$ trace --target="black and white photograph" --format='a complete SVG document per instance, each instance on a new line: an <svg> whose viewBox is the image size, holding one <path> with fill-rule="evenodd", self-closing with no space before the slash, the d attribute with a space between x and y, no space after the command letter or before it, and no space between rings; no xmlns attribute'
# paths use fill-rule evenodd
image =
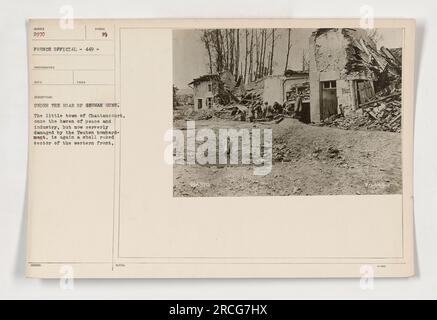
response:
<svg viewBox="0 0 437 320"><path fill-rule="evenodd" d="M401 139L402 121L402 63L403 29L326 28L318 29L296 28L267 29L233 29L173 30L173 115L174 139L173 196L178 197L270 196L314 195L374 195L402 193Z"/></svg>
<svg viewBox="0 0 437 320"><path fill-rule="evenodd" d="M0 300L151 300L142 312L172 319L233 317L282 319L300 305L308 311L306 300L367 300L431 300L437 298L437 256L434 251L437 238L437 168L434 144L437 138L434 121L437 117L432 86L436 81L437 2L418 0L413 3L392 0L359 2L342 0L305 2L281 0L267 2L262 0L216 1L131 0L59 1L5 1L0 6L2 58L1 158L1 173Z"/></svg>

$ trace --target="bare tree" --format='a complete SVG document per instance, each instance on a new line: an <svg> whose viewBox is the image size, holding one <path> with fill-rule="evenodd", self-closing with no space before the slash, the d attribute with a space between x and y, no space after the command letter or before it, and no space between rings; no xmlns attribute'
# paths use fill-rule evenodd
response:
<svg viewBox="0 0 437 320"><path fill-rule="evenodd" d="M267 43L267 33L265 29L262 30L263 38L261 54L261 66L259 78L262 78L265 74L265 68L264 70L265 64L265 59Z"/></svg>
<svg viewBox="0 0 437 320"><path fill-rule="evenodd" d="M245 29L245 56L243 80L245 84L246 82L247 76L247 72L248 54L249 53L248 46L248 35L249 33L247 29Z"/></svg>
<svg viewBox="0 0 437 320"><path fill-rule="evenodd" d="M273 73L273 63L274 55L275 37L275 29L272 29L272 39L271 44L270 61L270 67L269 74L272 75Z"/></svg>
<svg viewBox="0 0 437 320"><path fill-rule="evenodd" d="M230 58L229 53L229 32L226 28L225 31L225 39L226 43L225 52L225 69L229 70L229 62Z"/></svg>
<svg viewBox="0 0 437 320"><path fill-rule="evenodd" d="M208 57L210 73L226 70L230 71L234 76L237 81L240 77L247 83L253 81L273 73L275 47L277 34L276 29L272 29L270 32L266 29L252 29L249 35L249 29L244 29L244 49L242 49L240 35L240 29L215 29L213 30L204 30L201 35L201 40L205 47ZM242 54L244 54L244 64L242 61Z"/></svg>
<svg viewBox="0 0 437 320"><path fill-rule="evenodd" d="M223 66L224 61L223 52L223 37L219 29L215 29L214 32L214 42L213 42L216 53L216 66L217 72L219 72L223 70L224 64Z"/></svg>
<svg viewBox="0 0 437 320"><path fill-rule="evenodd" d="M211 44L210 35L208 31L206 30L205 29L201 37L201 39L204 44L208 54L209 64L209 68L211 75L213 72L213 66L212 55Z"/></svg>
<svg viewBox="0 0 437 320"><path fill-rule="evenodd" d="M249 54L249 81L247 82L251 82L253 80L252 76L253 72L253 44L254 32L252 28L251 33L250 47Z"/></svg>
<svg viewBox="0 0 437 320"><path fill-rule="evenodd" d="M285 64L284 73L287 71L288 67L290 51L292 45L291 42L291 29L288 29L288 34L287 49L286 60Z"/></svg>
<svg viewBox="0 0 437 320"><path fill-rule="evenodd" d="M235 54L235 77L236 81L238 79L240 70L239 71L240 59L240 38L239 34L240 30L238 28L236 31L236 35Z"/></svg>
<svg viewBox="0 0 437 320"><path fill-rule="evenodd" d="M256 64L254 74L254 80L256 80L258 78L260 65L260 45L259 40L260 36L258 30L255 30L255 48L256 50L255 59Z"/></svg>
<svg viewBox="0 0 437 320"><path fill-rule="evenodd" d="M229 61L228 70L232 72L234 71L234 56L235 38L235 34L234 29L230 29L232 30L229 30Z"/></svg>

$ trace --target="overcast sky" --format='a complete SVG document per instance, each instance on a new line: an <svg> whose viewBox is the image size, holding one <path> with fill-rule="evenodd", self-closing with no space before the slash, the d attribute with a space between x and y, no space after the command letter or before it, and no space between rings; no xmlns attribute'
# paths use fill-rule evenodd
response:
<svg viewBox="0 0 437 320"><path fill-rule="evenodd" d="M208 60L206 49L200 38L202 31L198 30L173 30L173 82L178 88L183 89L188 88L188 84L192 79L201 75L209 73ZM310 35L316 29L292 29L292 33L291 37L292 47L290 52L289 67L294 70L302 70L302 55L304 50L308 51L308 43ZM288 33L287 29L276 29L277 37L275 41L274 63L273 74L280 74L284 71L286 57ZM377 29L381 37L377 47L383 46L390 48L395 48L402 47L402 29ZM240 49L244 52L244 32L240 32ZM244 63L244 53L239 59Z"/></svg>

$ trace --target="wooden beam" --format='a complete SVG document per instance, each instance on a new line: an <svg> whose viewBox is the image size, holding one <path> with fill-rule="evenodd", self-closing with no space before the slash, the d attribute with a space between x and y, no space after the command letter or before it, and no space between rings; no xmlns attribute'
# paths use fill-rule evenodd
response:
<svg viewBox="0 0 437 320"><path fill-rule="evenodd" d="M358 107L361 108L371 104L381 102L393 97L395 97L401 95L401 92L399 92L394 94L386 96L382 98L370 101L367 102L359 105Z"/></svg>

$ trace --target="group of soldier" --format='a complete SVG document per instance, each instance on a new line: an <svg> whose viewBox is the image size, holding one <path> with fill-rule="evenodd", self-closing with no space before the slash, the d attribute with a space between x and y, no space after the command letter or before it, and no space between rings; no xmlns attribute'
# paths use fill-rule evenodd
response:
<svg viewBox="0 0 437 320"><path fill-rule="evenodd" d="M303 108L302 104L303 96L304 95L300 94L296 97L294 104L292 103L285 102L282 104L276 102L272 105L267 102L267 101L262 104L252 105L248 107L247 113L242 115L243 120L251 122L257 119L263 119L268 121L274 118L279 115L286 115L298 119L302 118L302 112Z"/></svg>

